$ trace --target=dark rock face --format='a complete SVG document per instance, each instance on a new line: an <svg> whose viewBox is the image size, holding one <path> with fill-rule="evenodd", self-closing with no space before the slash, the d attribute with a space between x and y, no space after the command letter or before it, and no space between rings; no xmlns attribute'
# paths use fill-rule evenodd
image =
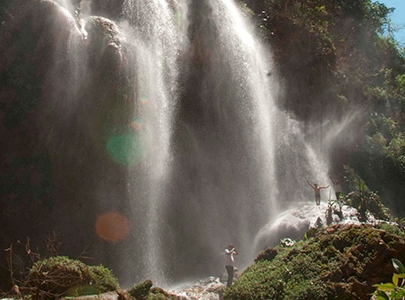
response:
<svg viewBox="0 0 405 300"><path fill-rule="evenodd" d="M36 2L10 1L7 8L8 14L3 16L0 37L2 41L0 48L1 57L0 61L1 129L2 143L0 179L2 183L1 200L2 210L5 216L2 220L9 230L1 232L5 235L19 237L17 233L23 231L23 236L27 234L37 234L37 230L41 231L42 225L33 223L32 216L33 210L39 214L35 218L45 218L55 204L54 194L55 190L55 181L53 177L52 154L48 151L45 137L51 128L42 127L39 120L39 113L47 95L47 75L53 63L53 54L57 45L53 42L56 37L61 37L60 41L66 41L74 22L72 19L62 17L63 12L51 2ZM11 226L16 221L26 225L29 229L21 230L23 226Z"/></svg>
<svg viewBox="0 0 405 300"><path fill-rule="evenodd" d="M121 87L125 87L127 80L118 33L113 22L102 18L92 18L86 23L87 39L77 26L77 20L52 1L23 1L16 0L1 4L0 25L0 142L0 205L2 213L1 221L0 248L4 249L17 240L29 237L35 247L44 247L44 236L53 231L60 232L65 253L76 256L99 241L93 230L96 214L110 210L124 211L126 206L126 171L110 159L106 150L106 141L109 135L121 128L130 116L129 103L132 95L117 92ZM103 186L108 192L101 202L98 194ZM98 260L104 256L103 250L97 254L89 254Z"/></svg>

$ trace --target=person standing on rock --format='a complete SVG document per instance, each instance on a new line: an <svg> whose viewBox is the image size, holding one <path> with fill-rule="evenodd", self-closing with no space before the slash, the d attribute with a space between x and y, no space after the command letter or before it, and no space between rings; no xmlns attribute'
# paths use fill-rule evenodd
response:
<svg viewBox="0 0 405 300"><path fill-rule="evenodd" d="M336 200L340 200L340 198L342 191L340 181L336 179L333 179L331 176L330 178L334 185L335 193L336 196Z"/></svg>
<svg viewBox="0 0 405 300"><path fill-rule="evenodd" d="M324 189L329 187L329 185L325 187L321 186L318 186L317 182L316 184L315 182L313 186L308 180L307 183L314 189L315 195L315 201L317 205L320 205L321 196L320 194L320 190L323 189Z"/></svg>
<svg viewBox="0 0 405 300"><path fill-rule="evenodd" d="M227 272L228 276L227 283L227 287L229 287L232 285L234 274L234 255L238 255L238 253L234 245L230 243L227 249L225 249L226 261L225 265Z"/></svg>

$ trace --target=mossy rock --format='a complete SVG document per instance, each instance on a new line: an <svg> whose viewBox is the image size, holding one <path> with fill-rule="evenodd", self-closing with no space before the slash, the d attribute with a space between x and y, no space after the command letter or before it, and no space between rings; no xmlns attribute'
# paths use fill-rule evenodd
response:
<svg viewBox="0 0 405 300"><path fill-rule="evenodd" d="M156 287L151 288L151 289L147 299L150 300L175 300L178 298L174 295L170 294L166 291L161 288L157 287Z"/></svg>
<svg viewBox="0 0 405 300"><path fill-rule="evenodd" d="M164 290L160 288L156 287L152 287L154 283L150 280L146 280L142 282L135 285L130 289L127 292L130 296L137 300L175 300L178 298L174 295L172 295L168 293Z"/></svg>
<svg viewBox="0 0 405 300"><path fill-rule="evenodd" d="M146 280L143 282L139 283L135 285L130 289L128 290L128 294L135 298L135 299L140 300L147 299L147 297L153 284L154 283L150 280Z"/></svg>
<svg viewBox="0 0 405 300"><path fill-rule="evenodd" d="M37 261L30 270L24 285L25 290L29 291L33 299L53 299L65 296L77 296L102 293L115 290L119 287L118 282L110 270L101 265L97 266L89 266L78 260L74 260L63 256L57 256Z"/></svg>
<svg viewBox="0 0 405 300"><path fill-rule="evenodd" d="M241 276L230 289L226 291L223 299L247 299L251 300L278 299L369 299L371 294L374 290L373 284L391 281L392 275L395 271L392 266L391 259L395 258L405 262L405 247L404 232L399 228L389 224L385 224L374 227L370 225L344 225L340 224L312 231L310 236L290 247L283 247L279 246L261 253L255 263L245 270Z"/></svg>
<svg viewBox="0 0 405 300"><path fill-rule="evenodd" d="M259 254L255 260L255 262L260 262L258 261L266 260L270 261L274 259L277 256L278 252L276 249L270 247L259 253Z"/></svg>

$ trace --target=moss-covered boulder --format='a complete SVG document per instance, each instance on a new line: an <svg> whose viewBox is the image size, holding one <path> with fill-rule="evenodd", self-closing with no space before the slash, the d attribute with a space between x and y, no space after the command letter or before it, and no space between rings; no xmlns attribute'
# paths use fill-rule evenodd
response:
<svg viewBox="0 0 405 300"><path fill-rule="evenodd" d="M119 287L118 282L110 270L101 265L97 266L89 266L78 260L74 260L63 256L56 256L50 258L37 261L31 268L25 281L21 288L24 293L29 294L34 299L52 299L59 298L63 296L76 296L102 293L115 290Z"/></svg>
<svg viewBox="0 0 405 300"><path fill-rule="evenodd" d="M268 249L259 255L254 264L250 266L224 295L224 299L264 299L340 299L370 299L370 294L374 291L373 284L391 281L392 275L395 271L390 262L393 257L405 262L405 243L403 230L395 226L387 224L382 224L377 227L364 224L362 225L334 225L326 228L310 230L302 241L295 243L292 247L278 246L273 249Z"/></svg>
<svg viewBox="0 0 405 300"><path fill-rule="evenodd" d="M137 300L175 300L178 298L174 295L170 294L164 290L160 288L156 287L152 287L154 283L150 280L146 280L142 282L135 285L130 289L127 292L130 296Z"/></svg>
<svg viewBox="0 0 405 300"><path fill-rule="evenodd" d="M128 294L135 298L136 299L147 299L147 297L153 284L154 283L150 280L146 280L142 282L135 285L130 289L128 290Z"/></svg>

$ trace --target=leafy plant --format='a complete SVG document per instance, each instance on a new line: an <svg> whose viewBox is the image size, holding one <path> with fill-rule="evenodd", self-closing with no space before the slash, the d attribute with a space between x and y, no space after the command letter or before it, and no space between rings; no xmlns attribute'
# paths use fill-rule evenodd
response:
<svg viewBox="0 0 405 300"><path fill-rule="evenodd" d="M405 298L405 287L404 289L405 282L404 277L405 279L405 268L401 262L393 257L392 263L397 273L394 273L392 277L392 282L386 283L376 284L372 286L376 288L376 290L373 295L375 296L377 300L383 300L388 299L397 300L401 300Z"/></svg>

